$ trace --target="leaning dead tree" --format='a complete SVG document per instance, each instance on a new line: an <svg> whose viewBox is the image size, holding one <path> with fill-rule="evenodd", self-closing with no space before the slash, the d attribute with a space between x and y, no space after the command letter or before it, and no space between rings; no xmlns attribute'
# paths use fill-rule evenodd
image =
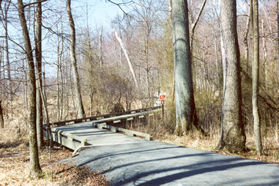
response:
<svg viewBox="0 0 279 186"><path fill-rule="evenodd" d="M115 29L114 30L115 36L119 43L123 51L127 61L128 65L133 77L134 82L136 87L138 87L138 83L136 78L134 70L131 62L127 51L125 47L124 46L124 45L121 39L118 35Z"/></svg>

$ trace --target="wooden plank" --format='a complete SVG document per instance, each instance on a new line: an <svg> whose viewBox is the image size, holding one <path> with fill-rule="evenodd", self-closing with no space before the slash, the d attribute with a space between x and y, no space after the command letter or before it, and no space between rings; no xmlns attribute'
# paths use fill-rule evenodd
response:
<svg viewBox="0 0 279 186"><path fill-rule="evenodd" d="M133 118L132 116L131 118L127 118L126 121L131 121L135 119Z"/></svg>
<svg viewBox="0 0 279 186"><path fill-rule="evenodd" d="M101 129L107 129L113 132L121 132L125 134L125 135L132 136L141 137L145 139L150 141L152 138L150 134L140 132L127 129L125 129L120 127L116 127L114 126L108 125L105 123L99 123L101 124L96 124L93 126Z"/></svg>
<svg viewBox="0 0 279 186"><path fill-rule="evenodd" d="M119 123L121 123L121 120L114 120L113 122L114 124Z"/></svg>
<svg viewBox="0 0 279 186"><path fill-rule="evenodd" d="M58 143L64 146L73 150L74 150L80 147L81 146L85 146L87 144L87 140L86 138L71 134L72 133L68 133L62 130L58 130L55 128L51 128L51 133L53 141ZM47 139L49 136L47 135L46 128L44 131L44 135Z"/></svg>

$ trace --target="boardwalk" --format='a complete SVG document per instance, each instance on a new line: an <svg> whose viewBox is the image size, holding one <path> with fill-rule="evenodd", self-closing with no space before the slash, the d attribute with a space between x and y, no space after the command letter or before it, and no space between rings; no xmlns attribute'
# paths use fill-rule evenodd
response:
<svg viewBox="0 0 279 186"><path fill-rule="evenodd" d="M170 144L133 137L134 134L128 136L121 133L116 133L117 128L109 128L111 130L101 129L106 126L105 122L120 121L142 116L137 112L132 118L130 115L122 116L118 116L114 118L107 118L70 125L57 127L52 128L54 140L74 150L84 145L88 147L80 152L78 156L63 161L81 166L88 166L93 171L98 171L104 175L111 185L208 185L279 185L279 166L274 164L269 164L258 161L244 159L237 157L222 155L210 152L195 150ZM147 116L149 112L143 114ZM94 128L94 126L99 126L99 128Z"/></svg>

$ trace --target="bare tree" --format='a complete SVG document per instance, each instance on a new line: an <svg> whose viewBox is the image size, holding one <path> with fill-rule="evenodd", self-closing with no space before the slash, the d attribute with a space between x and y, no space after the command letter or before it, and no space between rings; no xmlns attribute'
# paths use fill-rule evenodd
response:
<svg viewBox="0 0 279 186"><path fill-rule="evenodd" d="M12 94L11 77L11 68L10 63L9 50L9 46L8 29L8 13L11 2L12 1L8 0L4 2L4 10L2 7L2 3L0 3L1 12L3 20L1 18L3 25L4 29L5 49L5 54L7 70L8 90L10 99L12 100Z"/></svg>
<svg viewBox="0 0 279 186"><path fill-rule="evenodd" d="M29 89L30 93L29 98L30 99L29 106L30 113L29 120L29 144L30 154L31 174L37 176L42 172L39 161L38 146L37 146L36 125L36 85L35 72L33 56L30 38L28 29L26 23L25 15L24 10L24 6L22 0L18 0L18 14L22 29L22 33L24 37L25 47L25 51L28 62L29 74Z"/></svg>
<svg viewBox="0 0 279 186"><path fill-rule="evenodd" d="M249 39L248 35L249 37L249 32L251 23L252 15L252 1L254 0L249 0L249 2L248 7L249 5L248 17L246 23L246 28L244 34L244 38L245 52L245 56L247 61L246 62L246 69L245 69L248 74L249 69L248 71L249 67L249 48L248 43Z"/></svg>
<svg viewBox="0 0 279 186"><path fill-rule="evenodd" d="M237 26L236 11L236 1L232 0L221 0L221 21L223 46L224 50L223 72L225 77L224 76L223 98L221 132L220 141L217 148L221 149L225 148L230 151L241 151L245 150L245 145L246 137L244 131L244 125L242 121L241 108L241 102L242 98L241 93L240 65L240 59L238 42L236 24Z"/></svg>
<svg viewBox="0 0 279 186"><path fill-rule="evenodd" d="M195 106L194 97L193 83L192 78L191 57L190 48L189 27L188 12L188 6L186 0L176 0L172 2L172 12L173 34L174 55L174 59L175 65L174 64L175 87L176 109L176 126L175 133L177 134L181 133L185 134L189 131L195 128L202 131L198 123Z"/></svg>
<svg viewBox="0 0 279 186"><path fill-rule="evenodd" d="M3 128L4 128L4 121L3 112L2 105L2 101L0 98L0 127Z"/></svg>
<svg viewBox="0 0 279 186"><path fill-rule="evenodd" d="M38 4L37 3L36 18L36 24L35 43L35 52L36 66L37 74L36 72L37 77L37 81L36 98L36 107L37 112L36 116L37 134L38 147L41 148L43 144L43 129L42 127L43 123L42 104L42 99L41 95L42 89L42 29L42 7L40 0L37 0Z"/></svg>
<svg viewBox="0 0 279 186"><path fill-rule="evenodd" d="M253 5L251 3L251 6L253 6L253 19L252 25L253 29L253 53L252 74L252 106L253 110L254 128L254 138L256 146L256 149L259 155L262 155L262 143L261 136L260 119L258 106L259 78L259 23L258 4L258 0L253 0Z"/></svg>
<svg viewBox="0 0 279 186"><path fill-rule="evenodd" d="M71 7L71 0L67 0L67 10L69 23L71 31L71 47L70 45L71 51L71 58L74 80L74 87L75 91L76 101L78 112L78 117L81 118L85 117L84 107L83 106L81 93L79 76L77 67L76 50L76 34L74 21L72 16Z"/></svg>
<svg viewBox="0 0 279 186"><path fill-rule="evenodd" d="M279 72L279 0L277 0L277 48L278 54L277 59L278 57L277 64L277 72Z"/></svg>

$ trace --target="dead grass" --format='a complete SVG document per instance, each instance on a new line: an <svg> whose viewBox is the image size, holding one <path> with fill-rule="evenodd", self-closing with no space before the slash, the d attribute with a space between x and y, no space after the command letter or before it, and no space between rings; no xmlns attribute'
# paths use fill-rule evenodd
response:
<svg viewBox="0 0 279 186"><path fill-rule="evenodd" d="M269 135L264 136L263 141L264 155L261 156L257 155L255 148L253 136L252 134L247 134L247 138L246 145L250 150L248 152L238 153L230 153L226 151L223 151L217 152L215 148L216 148L218 142L219 136L220 135L216 135L208 137L198 136L194 134L195 135L183 136L176 136L172 134L166 133L164 135L156 139L158 140L169 143L184 146L190 148L202 150L207 151L215 152L228 155L238 156L244 158L252 159L266 162L271 163L279 164L279 144L275 139L271 132Z"/></svg>
<svg viewBox="0 0 279 186"><path fill-rule="evenodd" d="M271 128L266 130L263 134L263 141L264 155L258 157L254 144L253 133L246 131L246 146L249 150L248 152L240 153L231 153L226 151L222 151L218 152L216 148L219 138L219 131L221 130L215 129L211 129L210 136L202 136L197 133L192 134L184 136L177 136L172 134L168 128L166 128L167 125L159 121L156 121L152 124L141 124L139 123L133 126L128 126L129 129L143 132L151 134L154 140L156 140L164 142L195 149L207 151L215 152L228 155L238 156L244 158L252 159L266 162L279 164L279 148L278 131L274 130Z"/></svg>
<svg viewBox="0 0 279 186"><path fill-rule="evenodd" d="M57 149L51 151L47 150L42 150L40 153L40 161L43 172L41 178L36 178L30 177L29 172L29 154L27 146L23 143L19 144L15 143L11 143L2 145L0 153L0 185L108 185L104 177L96 172L90 172L88 168L84 167L78 167L73 165L57 163L59 162L57 161L67 158L71 157L71 151L67 150Z"/></svg>

